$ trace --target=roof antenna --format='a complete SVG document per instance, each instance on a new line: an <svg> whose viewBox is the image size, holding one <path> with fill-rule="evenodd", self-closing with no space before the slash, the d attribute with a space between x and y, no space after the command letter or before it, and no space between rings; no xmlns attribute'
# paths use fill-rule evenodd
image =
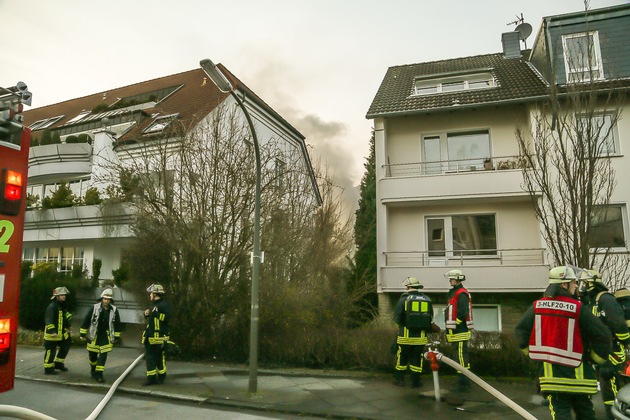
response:
<svg viewBox="0 0 630 420"><path fill-rule="evenodd" d="M517 25L514 30L515 32L519 32L519 36L520 40L524 42L525 49L527 49L526 39L531 35L532 31L532 26L524 21L522 12L520 16L516 15L516 20L507 24L508 25Z"/></svg>

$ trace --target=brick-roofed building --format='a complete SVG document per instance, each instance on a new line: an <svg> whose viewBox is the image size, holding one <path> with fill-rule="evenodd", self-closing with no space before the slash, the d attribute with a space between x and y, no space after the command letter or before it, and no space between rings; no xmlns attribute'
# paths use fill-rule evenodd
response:
<svg viewBox="0 0 630 420"><path fill-rule="evenodd" d="M389 67L367 113L367 119L374 119L375 137L377 225L377 286L381 315L388 315L404 288L402 281L409 276L418 277L439 307L444 305L449 283L443 276L446 271L456 268L466 272L466 288L472 292L475 309L475 327L481 330L510 331L517 316L546 287L549 262L539 223L534 213L530 194L523 187L522 163L515 134L517 127L529 136L536 106L548 98L551 86L560 85L561 92L577 69L566 69L567 40L578 37L588 29L595 30L599 73L597 78L605 88L611 80L618 81L630 76L629 48L624 40L630 35L630 5L545 18L531 50L522 50L518 32L502 33L503 52ZM623 146L628 144L629 123L622 117L616 130L615 149L619 183L628 178L628 165L622 165ZM613 222L616 235L627 238L627 204L630 198L627 188L617 188L613 200L621 216ZM558 73L554 76L547 65L553 61L563 64L553 67Z"/></svg>
<svg viewBox="0 0 630 420"><path fill-rule="evenodd" d="M33 140L30 152L27 192L31 198L38 197L36 204L31 201L25 217L24 246L24 260L36 262L45 261L57 262L60 271L71 271L74 265L82 266L91 274L93 260L102 260L100 279L112 279L112 271L120 267L121 255L132 234L130 229L133 213L124 207L113 214L101 211L99 205L86 205L64 208L42 209L41 202L55 191L61 183L67 183L76 197L83 198L89 188L96 187L103 197L108 182L103 181L104 163L133 155L130 150L173 135L181 136L209 119L215 109L223 104L237 106L231 95L220 91L202 69L188 71L72 99L24 112L24 125L31 127ZM261 146L272 139L287 156L277 156L276 165L281 165L288 160L300 162L315 205L321 204L321 200L303 135L223 66L218 66L229 79L238 95L243 95L245 105L251 115ZM272 171L278 177L280 167L262 169Z"/></svg>

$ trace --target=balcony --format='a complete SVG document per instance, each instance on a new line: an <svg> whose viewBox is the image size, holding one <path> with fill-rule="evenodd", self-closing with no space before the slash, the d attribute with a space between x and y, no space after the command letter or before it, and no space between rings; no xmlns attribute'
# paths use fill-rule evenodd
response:
<svg viewBox="0 0 630 420"><path fill-rule="evenodd" d="M400 281L409 276L416 276L422 280L425 292L446 292L450 287L447 280L443 277L444 273L452 269L461 269L467 276L466 285L471 291L484 292L532 292L544 290L548 283L548 271L547 252L541 248L533 249L503 249L481 250L439 251L414 251L384 252L384 265L380 268L379 291L388 292L400 292L405 290Z"/></svg>
<svg viewBox="0 0 630 420"><path fill-rule="evenodd" d="M529 193L522 189L523 181L522 169L525 163L516 156L507 156L482 159L472 159L394 164L383 165L385 172L385 177L379 180L381 203L388 204L418 202L425 204L443 203L447 200L476 199L529 199Z"/></svg>
<svg viewBox="0 0 630 420"><path fill-rule="evenodd" d="M130 227L133 217L133 209L128 205L122 204L117 206L106 207L95 205L48 209L30 210L25 212L24 242L60 240L74 240L97 239L108 237L133 237Z"/></svg>
<svg viewBox="0 0 630 420"><path fill-rule="evenodd" d="M68 144L54 144L31 147L29 154L29 182L37 181L38 177L45 177L51 175L62 176L91 173L92 147L89 143L70 143Z"/></svg>

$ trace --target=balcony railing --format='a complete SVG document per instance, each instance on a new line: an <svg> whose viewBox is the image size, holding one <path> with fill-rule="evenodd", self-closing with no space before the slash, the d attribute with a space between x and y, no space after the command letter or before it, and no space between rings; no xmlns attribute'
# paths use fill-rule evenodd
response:
<svg viewBox="0 0 630 420"><path fill-rule="evenodd" d="M385 252L385 266L411 267L460 266L493 266L514 265L518 266L531 265L543 265L547 263L546 258L547 251L542 248L538 248L522 249L489 249L467 250L425 251L407 251Z"/></svg>
<svg viewBox="0 0 630 420"><path fill-rule="evenodd" d="M390 164L383 165L386 173L386 177L402 177L426 175L434 175L463 172L514 169L521 169L529 166L523 157L515 156L496 156L496 157L438 161L419 162Z"/></svg>

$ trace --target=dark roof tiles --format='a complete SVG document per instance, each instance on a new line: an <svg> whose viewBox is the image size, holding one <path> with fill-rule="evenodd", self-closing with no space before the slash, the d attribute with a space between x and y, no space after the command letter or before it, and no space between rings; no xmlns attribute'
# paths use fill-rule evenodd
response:
<svg viewBox="0 0 630 420"><path fill-rule="evenodd" d="M537 72L522 58L505 59L502 53L490 54L415 64L395 66L389 68L367 113L367 118L382 116L408 114L461 106L480 106L486 104L539 97L547 94L547 86ZM412 95L416 78L432 78L457 73L491 71L497 82L497 86L489 88L423 95Z"/></svg>

